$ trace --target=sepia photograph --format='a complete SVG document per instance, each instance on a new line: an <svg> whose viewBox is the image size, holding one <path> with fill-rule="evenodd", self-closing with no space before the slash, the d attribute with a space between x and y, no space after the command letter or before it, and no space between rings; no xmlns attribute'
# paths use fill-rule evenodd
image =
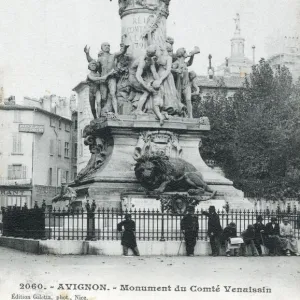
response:
<svg viewBox="0 0 300 300"><path fill-rule="evenodd" d="M0 0L0 300L56 300L149 299L292 300L300 297L300 0Z"/></svg>

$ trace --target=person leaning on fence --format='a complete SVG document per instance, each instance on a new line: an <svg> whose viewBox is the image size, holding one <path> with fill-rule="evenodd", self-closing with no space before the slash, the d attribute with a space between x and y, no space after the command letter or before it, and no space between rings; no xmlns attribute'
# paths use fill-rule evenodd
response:
<svg viewBox="0 0 300 300"><path fill-rule="evenodd" d="M140 254L137 246L135 234L135 223L132 219L131 221L131 217L130 213L125 215L125 220L117 224L117 230L123 233L122 234L121 244L123 247L123 254L124 256L128 256L128 249L131 248L135 256L140 256ZM122 230L123 226L124 228L123 232Z"/></svg>
<svg viewBox="0 0 300 300"><path fill-rule="evenodd" d="M230 238L235 238L237 237L236 224L232 222L228 225L228 226L224 228L221 238L222 241L225 242L225 247L226 255L229 256L230 256L231 249L230 248ZM239 256L239 249L234 249L234 254L237 256Z"/></svg>
<svg viewBox="0 0 300 300"><path fill-rule="evenodd" d="M216 214L215 206L210 206L208 212L202 212L202 214L208 217L208 233L207 231L210 241L210 243L213 257L214 256L219 256L220 252L220 237L222 233L222 228L221 226L219 217L217 213Z"/></svg>
<svg viewBox="0 0 300 300"><path fill-rule="evenodd" d="M269 250L269 254L270 256L279 255L280 249L280 237L279 239L280 232L279 225L277 222L277 218L275 217L271 217L271 222L267 223L265 229L265 238L266 236L265 243L266 246Z"/></svg>
<svg viewBox="0 0 300 300"><path fill-rule="evenodd" d="M186 245L186 248L187 256L194 256L194 247L195 247L198 236L199 226L198 217L194 215L194 211L195 211L194 207L188 207L187 212L187 213L182 219L180 225L183 232Z"/></svg>
<svg viewBox="0 0 300 300"><path fill-rule="evenodd" d="M262 256L262 252L261 245L264 245L264 238L265 226L262 222L263 219L262 216L258 215L256 219L257 222L252 226L254 226L255 236L254 243L259 255Z"/></svg>
<svg viewBox="0 0 300 300"><path fill-rule="evenodd" d="M289 223L289 218L284 216L283 221L280 225L280 241L281 247L287 256L290 256L291 254L299 256L298 255L298 248L297 241L294 237L294 232L291 225Z"/></svg>
<svg viewBox="0 0 300 300"><path fill-rule="evenodd" d="M246 251L246 247L249 245L253 256L257 256L257 254L255 244L255 230L253 225L248 225L248 228L244 231L241 233L244 243L240 246L242 246L242 251L244 256L247 256Z"/></svg>

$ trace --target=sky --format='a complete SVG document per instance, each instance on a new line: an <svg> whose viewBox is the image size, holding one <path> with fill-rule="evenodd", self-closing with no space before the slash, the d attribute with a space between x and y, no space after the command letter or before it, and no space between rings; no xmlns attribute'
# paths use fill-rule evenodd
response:
<svg viewBox="0 0 300 300"><path fill-rule="evenodd" d="M53 94L69 97L73 88L81 81L85 80L88 70L83 48L87 43L91 48L91 55L95 58L103 41L111 42L111 53L119 50L121 30L121 23L118 11L118 0L52 0L0 0L0 82L4 86L5 96L15 95L18 103L25 96L38 98L44 95ZM208 63L208 55L211 53L213 66L216 67L224 62L225 57L230 56L230 40L233 36L235 26L233 20L237 12L241 16L241 34L246 39L245 46L245 53L248 58L252 59L252 45L256 45L256 58L267 57L280 47L280 43L275 43L278 37L294 34L297 18L300 24L300 0L171 0L170 7L170 15L167 22L167 34L174 37L175 41L174 48L184 47L190 50L195 46L199 46L201 53L197 55L191 69L199 74L206 74Z"/></svg>

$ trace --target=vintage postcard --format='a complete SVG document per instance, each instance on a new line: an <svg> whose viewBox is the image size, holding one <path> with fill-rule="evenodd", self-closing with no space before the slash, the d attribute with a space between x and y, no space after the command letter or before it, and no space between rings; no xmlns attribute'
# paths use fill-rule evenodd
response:
<svg viewBox="0 0 300 300"><path fill-rule="evenodd" d="M0 12L0 299L94 300L109 299L237 299L267 300L299 299L300 289L300 151L300 4L299 0L61 0L1 0Z"/></svg>

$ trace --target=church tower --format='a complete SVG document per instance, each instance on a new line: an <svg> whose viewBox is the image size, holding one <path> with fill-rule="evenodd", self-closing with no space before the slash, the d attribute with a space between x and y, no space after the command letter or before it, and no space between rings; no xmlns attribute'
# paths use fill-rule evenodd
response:
<svg viewBox="0 0 300 300"><path fill-rule="evenodd" d="M244 77L248 74L250 74L252 70L253 60L248 59L245 55L245 40L241 34L241 26L240 15L237 13L234 19L235 23L235 29L233 38L231 40L231 53L229 59L226 58L226 62L219 66L216 70L216 75L221 76L227 76Z"/></svg>
<svg viewBox="0 0 300 300"><path fill-rule="evenodd" d="M236 26L234 34L234 36L231 40L231 58L244 58L245 54L244 55L245 39L241 36L240 19L240 15L238 14L236 14L236 18L234 19L236 24L235 26Z"/></svg>

